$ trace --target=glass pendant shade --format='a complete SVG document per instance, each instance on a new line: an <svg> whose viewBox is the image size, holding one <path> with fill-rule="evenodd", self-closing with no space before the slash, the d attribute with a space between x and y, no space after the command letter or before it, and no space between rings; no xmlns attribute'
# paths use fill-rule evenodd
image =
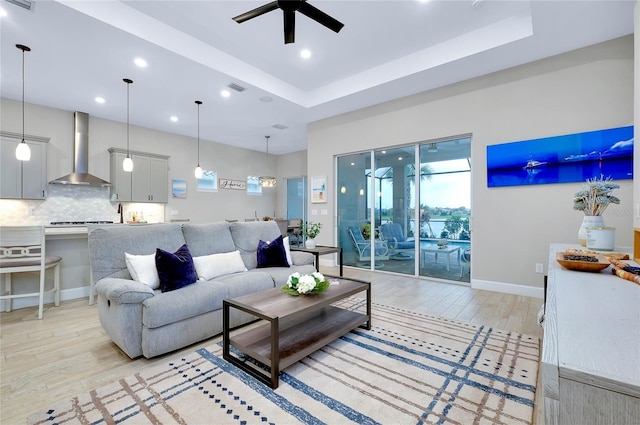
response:
<svg viewBox="0 0 640 425"><path fill-rule="evenodd" d="M133 163L132 159L128 156L123 160L123 170L126 172L132 172L133 168Z"/></svg>
<svg viewBox="0 0 640 425"><path fill-rule="evenodd" d="M31 157L31 151L29 146L25 141L25 94L24 96L25 88L25 73L24 56L25 52L32 50L25 45L17 44L16 47L22 51L22 138L21 142L17 145L15 153L16 159L22 161L29 161Z"/></svg>
<svg viewBox="0 0 640 425"><path fill-rule="evenodd" d="M260 176L259 179L259 186L263 188L271 188L276 187L277 183L277 179L275 177L271 176ZM266 155L268 159L268 144L270 136L265 136L266 142Z"/></svg>
<svg viewBox="0 0 640 425"><path fill-rule="evenodd" d="M271 176L260 176L259 179L259 183L260 187L264 187L269 188L276 187L277 183L277 179L275 177Z"/></svg>
<svg viewBox="0 0 640 425"><path fill-rule="evenodd" d="M31 156L31 151L27 143L23 140L17 146L15 154L16 154L16 158L21 161L29 161Z"/></svg>
<svg viewBox="0 0 640 425"><path fill-rule="evenodd" d="M123 171L128 172L132 172L133 168L133 162L130 156L129 145L129 88L130 84L134 82L130 79L126 79L126 78L122 80L127 84L127 120L126 124L127 144L127 155L123 162L122 167L123 165Z"/></svg>
<svg viewBox="0 0 640 425"><path fill-rule="evenodd" d="M196 179L201 179L203 175L203 171L201 167L199 165L195 168L194 173Z"/></svg>

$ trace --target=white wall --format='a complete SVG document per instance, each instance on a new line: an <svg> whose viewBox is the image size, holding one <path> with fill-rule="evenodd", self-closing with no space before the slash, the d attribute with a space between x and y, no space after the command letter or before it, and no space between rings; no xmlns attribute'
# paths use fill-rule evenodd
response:
<svg viewBox="0 0 640 425"><path fill-rule="evenodd" d="M536 138L623 126L633 124L633 36L622 38L529 64L311 124L308 135L308 163L308 175L329 175L329 188L334 186L334 155L422 141L472 132L472 242L473 258L472 285L502 287L511 284L542 288L544 275L535 273L535 263L543 263L546 272L549 242L577 242L577 233L583 214L572 209L572 198L581 183L493 188L487 188L486 159L486 146ZM623 204L611 206L604 218L607 225L616 227L617 245L631 246L632 228L632 181L624 180L618 193ZM336 224L333 216L318 216L325 229L335 229L320 233L319 244L334 244ZM335 193L330 193L329 200L323 207L335 211Z"/></svg>
<svg viewBox="0 0 640 425"><path fill-rule="evenodd" d="M169 179L187 180L188 199L170 199L166 206L160 205L160 213L156 221L175 219L189 219L193 222L207 222L254 217L255 213L260 217L267 215L271 216L276 208L277 190L266 188L261 196L249 195L243 190L220 190L215 193L197 192L193 171L197 162L197 139L131 125L130 132L130 150L169 155ZM47 174L49 180L65 175L73 171L73 111L65 111L26 103L26 134L51 138L48 147ZM265 152L246 150L201 139L200 150L200 163L203 168L217 171L219 177L243 180L249 175L262 174L277 175L278 161L276 156L266 157ZM89 173L110 181L108 147L126 148L126 127L124 123L112 121L90 116L89 131ZM22 133L21 102L1 98L0 130ZM2 216L2 204L15 201L0 200L0 220ZM143 203L127 207L144 208ZM45 201L22 201L31 204ZM177 211L178 215L172 216L170 211Z"/></svg>

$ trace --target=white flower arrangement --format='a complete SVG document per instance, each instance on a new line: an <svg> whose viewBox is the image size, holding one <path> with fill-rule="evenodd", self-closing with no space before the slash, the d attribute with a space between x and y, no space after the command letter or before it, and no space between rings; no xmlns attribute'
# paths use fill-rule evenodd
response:
<svg viewBox="0 0 640 425"><path fill-rule="evenodd" d="M302 294L314 294L323 292L328 288L330 284L321 273L315 272L310 275L303 275L298 272L296 272L288 276L287 283L282 288L283 291L295 296Z"/></svg>

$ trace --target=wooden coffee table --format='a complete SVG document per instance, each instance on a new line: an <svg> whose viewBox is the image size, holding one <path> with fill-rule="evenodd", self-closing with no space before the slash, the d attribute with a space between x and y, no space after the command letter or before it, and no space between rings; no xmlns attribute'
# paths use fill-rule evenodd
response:
<svg viewBox="0 0 640 425"><path fill-rule="evenodd" d="M272 388L277 388L279 383L279 372L289 366L357 327L371 328L371 289L370 282L325 276L340 283L333 284L324 292L319 294L294 296L284 293L280 287L232 299L223 301L223 358ZM231 308L252 314L263 322L255 326L233 330L229 329L229 313ZM366 314L352 311L332 305L336 302L363 291L366 291ZM266 367L261 367L248 359L241 358L231 346L243 354L256 360Z"/></svg>

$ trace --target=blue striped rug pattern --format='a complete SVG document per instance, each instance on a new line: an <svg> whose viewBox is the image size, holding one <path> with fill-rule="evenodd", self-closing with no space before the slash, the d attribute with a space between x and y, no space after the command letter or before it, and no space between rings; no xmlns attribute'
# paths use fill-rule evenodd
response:
<svg viewBox="0 0 640 425"><path fill-rule="evenodd" d="M28 424L295 424L531 424L539 355L539 340L535 337L431 316L373 303L373 328L369 331L358 328L281 372L279 389L273 390L223 360L220 344L216 343L163 365L153 367L30 416ZM351 299L345 307L362 309L361 300Z"/></svg>

